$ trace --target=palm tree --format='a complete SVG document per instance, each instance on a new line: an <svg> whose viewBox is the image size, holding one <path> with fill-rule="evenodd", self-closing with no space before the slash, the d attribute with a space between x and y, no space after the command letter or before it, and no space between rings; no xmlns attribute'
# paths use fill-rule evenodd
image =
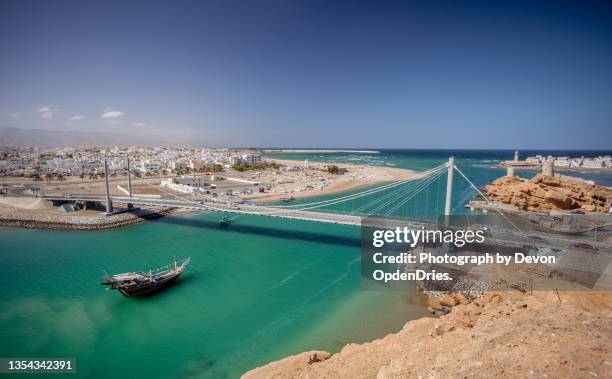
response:
<svg viewBox="0 0 612 379"><path fill-rule="evenodd" d="M81 178L82 182L84 181L85 175L86 174L82 173L78 176Z"/></svg>
<svg viewBox="0 0 612 379"><path fill-rule="evenodd" d="M46 179L48 184L50 184L51 181L53 176L51 175L53 174L45 174L45 179Z"/></svg>
<svg viewBox="0 0 612 379"><path fill-rule="evenodd" d="M65 180L65 179L64 175L60 173L60 174L57 175L57 178L59 182L61 182Z"/></svg>

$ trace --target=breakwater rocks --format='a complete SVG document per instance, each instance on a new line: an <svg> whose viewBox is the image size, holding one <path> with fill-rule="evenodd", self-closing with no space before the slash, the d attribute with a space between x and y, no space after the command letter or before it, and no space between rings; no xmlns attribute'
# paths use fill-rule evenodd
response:
<svg viewBox="0 0 612 379"><path fill-rule="evenodd" d="M175 208L159 210L149 209L138 209L133 211L107 216L102 214L86 215L57 214L45 213L25 212L16 210L7 212L0 213L0 226L9 227L37 229L73 230L82 231L103 230L138 224L167 215L174 213Z"/></svg>
<svg viewBox="0 0 612 379"><path fill-rule="evenodd" d="M554 178L539 174L530 180L516 177L503 177L496 180L491 184L485 187L484 191L492 201L512 205L520 209L538 212L554 210L578 210L586 212L608 213L612 204L612 189L602 186L587 183L583 181L564 178Z"/></svg>

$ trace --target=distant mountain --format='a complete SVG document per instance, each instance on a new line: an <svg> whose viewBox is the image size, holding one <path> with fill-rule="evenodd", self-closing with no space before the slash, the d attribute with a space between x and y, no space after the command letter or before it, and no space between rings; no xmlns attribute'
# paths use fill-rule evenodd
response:
<svg viewBox="0 0 612 379"><path fill-rule="evenodd" d="M0 127L0 146L44 146L48 147L69 146L101 146L116 145L121 146L144 145L165 145L168 143L156 138L146 136L138 137L118 134L90 132L70 131L62 131L38 129L24 129L13 127Z"/></svg>

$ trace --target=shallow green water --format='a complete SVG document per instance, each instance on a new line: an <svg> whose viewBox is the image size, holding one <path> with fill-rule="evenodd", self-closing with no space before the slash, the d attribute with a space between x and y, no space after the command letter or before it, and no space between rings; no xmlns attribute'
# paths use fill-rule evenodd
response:
<svg viewBox="0 0 612 379"><path fill-rule="evenodd" d="M167 378L233 378L252 368L294 353L314 349L337 351L346 343L368 341L399 330L406 321L426 314L425 310L406 294L394 292L368 292L360 289L359 228L252 216L239 216L227 229L218 226L219 214L192 214L165 218L143 225L105 232L72 232L0 229L0 357L77 357L77 377L90 378L126 377ZM192 263L176 285L157 295L145 298L126 298L99 285L104 270L113 273L152 268L170 263L174 256L182 257L192 255ZM386 151L379 154L334 153L330 154L283 154L283 158L391 165L422 170L431 168L445 161L450 153L442 151ZM511 158L511 152L455 152L458 166L479 186L503 175L504 171L493 167L498 161ZM411 215L434 214L441 209L430 210L437 197L445 195L432 189L406 206ZM456 213L467 212L462 206L473 193L464 181L455 180L454 209ZM612 183L610 174L588 175L598 182ZM343 207L361 206L362 199ZM293 203L315 201L320 199L299 200ZM532 172L521 172L521 176L531 176Z"/></svg>
<svg viewBox="0 0 612 379"><path fill-rule="evenodd" d="M404 294L360 291L359 274L359 229L352 227L254 217L238 217L227 230L218 226L219 215L202 214L168 218L144 225L106 232L68 232L0 229L0 301L3 305L0 315L0 357L38 356L77 357L78 377L110 377L119 372L124 376L159 378L178 377L237 377L246 370L290 354L310 349L337 350L347 342L366 341L399 329L407 319L424 315L423 307L409 305ZM185 274L176 285L155 296L144 298L126 298L99 285L103 269L111 273L145 269L169 263L175 255L179 257L191 255L193 260Z"/></svg>

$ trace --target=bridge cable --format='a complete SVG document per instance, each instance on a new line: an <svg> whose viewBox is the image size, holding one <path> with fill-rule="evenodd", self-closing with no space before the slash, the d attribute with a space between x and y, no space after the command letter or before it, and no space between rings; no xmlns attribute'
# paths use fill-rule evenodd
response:
<svg viewBox="0 0 612 379"><path fill-rule="evenodd" d="M341 200L343 201L347 200L351 200L371 194L375 193L404 184L410 182L418 180L423 178L442 168L447 167L447 162L445 164L423 172L419 173L414 177L395 182L371 189L356 193L336 198L309 203L306 203L293 205L281 206L283 205L271 206L277 208L301 208L305 206L309 206L319 204L328 203L336 203Z"/></svg>
<svg viewBox="0 0 612 379"><path fill-rule="evenodd" d="M479 194L504 218L515 228L520 232L520 233L525 234L522 230L511 221L495 204L495 203L490 200L484 193L467 178L459 168L455 165L454 168Z"/></svg>

